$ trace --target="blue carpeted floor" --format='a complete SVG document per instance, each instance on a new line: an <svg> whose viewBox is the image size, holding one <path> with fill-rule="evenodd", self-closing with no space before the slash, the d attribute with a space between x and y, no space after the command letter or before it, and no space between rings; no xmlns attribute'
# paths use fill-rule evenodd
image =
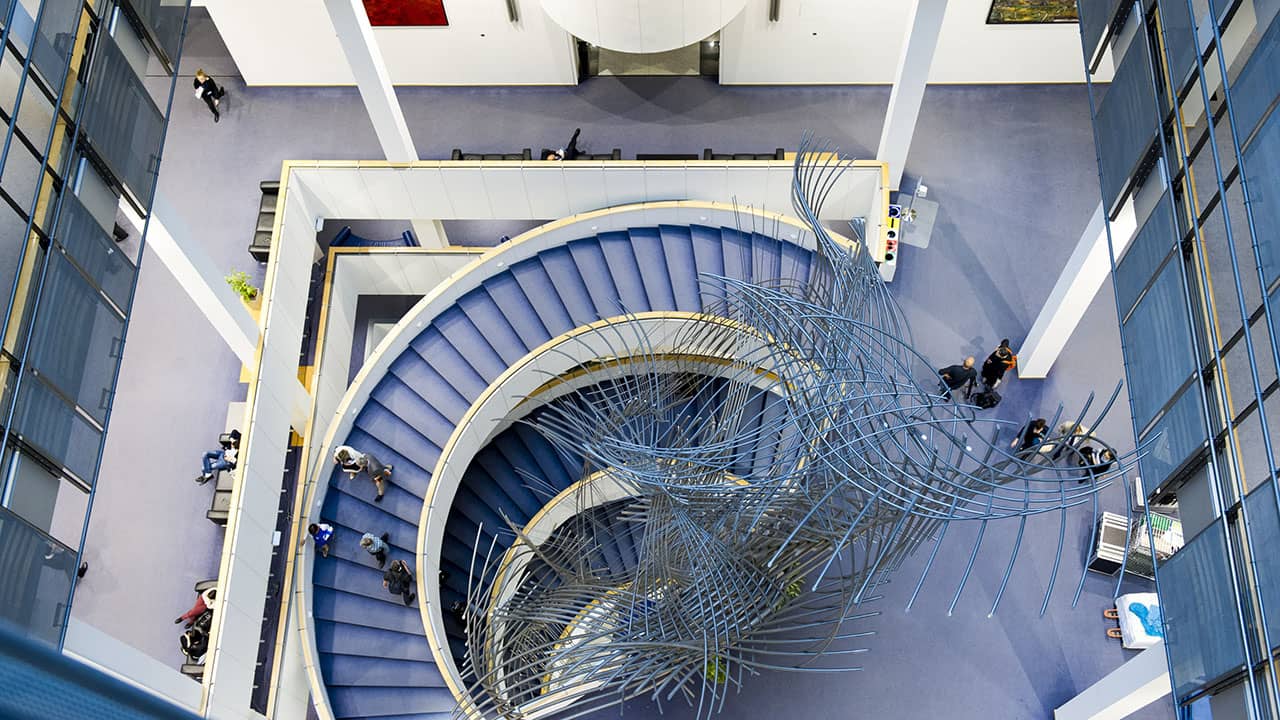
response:
<svg viewBox="0 0 1280 720"><path fill-rule="evenodd" d="M942 209L930 249L903 248L894 290L912 323L917 347L940 366L966 354L982 355L1004 336L1021 341L1099 199L1085 92L1078 86L933 87L927 90L907 173L922 177ZM723 717L748 720L800 715L816 718L1049 718L1053 708L1130 656L1103 635L1110 582L1090 576L1078 609L1070 608L1087 528L1082 518L1069 528L1067 557L1046 618L1036 618L1057 536L1056 522L1032 522L1012 582L995 618L986 617L1008 556L985 551L953 617L945 612L970 547L952 544L911 613L902 612L919 570L910 562L886 589L862 672L849 674L764 674L728 701ZM167 662L179 662L171 619L191 604L190 579L214 570L221 536L203 517L204 499L188 483L201 449L222 427L225 402L238 392L238 364L160 263L149 254L145 257L89 539L91 570L77 599L75 615ZM561 145L581 126L583 150L636 152L767 151L779 145L794 149L805 129L830 137L855 156L873 155L889 91L882 87L721 88L704 79L594 79L576 88L404 88L398 93L422 158L444 158L454 146L478 152ZM199 66L227 83L230 93L222 122L215 126L205 107L179 86L159 185L191 233L224 268L261 272L244 251L255 223L259 180L277 178L284 159L373 158L380 152L355 88L246 89L205 13L194 12L182 71L188 76ZM1052 414L1059 401L1076 411L1092 388L1106 394L1123 375L1110 288L1099 295L1048 381L1009 381L1000 415ZM1101 430L1120 446L1132 445L1125 398ZM1016 532L1016 526L992 527L983 547L1003 548L999 534ZM637 700L626 717L653 718L652 706ZM1162 702L1134 717L1172 718ZM667 704L668 718L687 717L679 705ZM145 451L149 472L130 472ZM1113 511L1124 504L1116 492L1105 503ZM131 511L150 507L145 525ZM131 588L150 587L145 603ZM154 567L173 569L157 579Z"/></svg>

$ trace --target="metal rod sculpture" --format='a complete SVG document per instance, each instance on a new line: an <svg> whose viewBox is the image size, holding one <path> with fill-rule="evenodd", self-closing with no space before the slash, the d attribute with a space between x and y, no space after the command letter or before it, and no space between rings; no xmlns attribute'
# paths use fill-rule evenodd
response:
<svg viewBox="0 0 1280 720"><path fill-rule="evenodd" d="M818 266L804 283L703 276L707 318L667 347L654 347L634 323L608 324L596 332L619 352L586 365L596 384L545 404L530 423L566 454L586 459L585 479L553 499L565 521L535 540L509 522L517 541L502 555L478 547L466 614L469 696L455 713L460 718L577 717L645 694L660 702L682 695L705 718L720 710L728 691L762 669L849 670L860 653L877 587L922 545L932 547L907 606L915 602L952 522L978 523L978 532L949 609L954 610L973 569L989 522L1007 520L1019 525L991 612L1001 603L1030 515L1059 515L1058 552L1044 593L1043 615L1059 571L1068 511L1087 505L1097 516L1097 492L1136 463L1137 452L1121 457L1103 474L1081 460L1084 441L1107 448L1093 436L1078 434L1093 399L1061 431L1026 449L1015 449L1019 424L976 416L973 407L943 398L933 366L912 349L907 325L863 243L852 248L835 243L818 220L819 208L847 162L805 140L795 164L792 204L816 238ZM1112 407L1118 388L1092 422Z"/></svg>

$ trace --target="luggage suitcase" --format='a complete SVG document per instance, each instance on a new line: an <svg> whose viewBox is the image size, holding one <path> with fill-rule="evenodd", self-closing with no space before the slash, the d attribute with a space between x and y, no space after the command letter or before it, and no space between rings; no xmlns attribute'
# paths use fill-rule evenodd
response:
<svg viewBox="0 0 1280 720"><path fill-rule="evenodd" d="M999 393L993 389L989 388L973 396L973 402L979 409L990 409L995 407L999 404L1001 397Z"/></svg>

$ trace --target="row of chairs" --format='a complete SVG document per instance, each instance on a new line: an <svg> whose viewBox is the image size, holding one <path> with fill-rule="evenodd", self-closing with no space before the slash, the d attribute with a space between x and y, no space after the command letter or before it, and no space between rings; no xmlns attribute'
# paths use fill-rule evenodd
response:
<svg viewBox="0 0 1280 720"><path fill-rule="evenodd" d="M524 148L518 153L469 153L455 147L451 155L451 160L487 160L528 161L534 159L531 148ZM769 153L717 153L711 148L704 148L701 160L785 160L785 149L780 147ZM614 148L611 152L602 154L579 154L576 160L622 160L621 148ZM646 156L654 158L663 157L667 159L698 159L695 155L669 155L667 156ZM553 151L544 147L537 157L541 158Z"/></svg>

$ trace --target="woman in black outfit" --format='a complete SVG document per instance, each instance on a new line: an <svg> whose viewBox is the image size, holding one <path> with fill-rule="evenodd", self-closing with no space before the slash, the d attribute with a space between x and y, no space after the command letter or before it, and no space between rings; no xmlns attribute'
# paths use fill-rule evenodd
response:
<svg viewBox="0 0 1280 720"><path fill-rule="evenodd" d="M213 114L215 123L221 119L218 108L221 99L226 93L225 88L221 87L209 76L202 69L198 69L193 82L193 86L196 90L197 97L203 100Z"/></svg>

